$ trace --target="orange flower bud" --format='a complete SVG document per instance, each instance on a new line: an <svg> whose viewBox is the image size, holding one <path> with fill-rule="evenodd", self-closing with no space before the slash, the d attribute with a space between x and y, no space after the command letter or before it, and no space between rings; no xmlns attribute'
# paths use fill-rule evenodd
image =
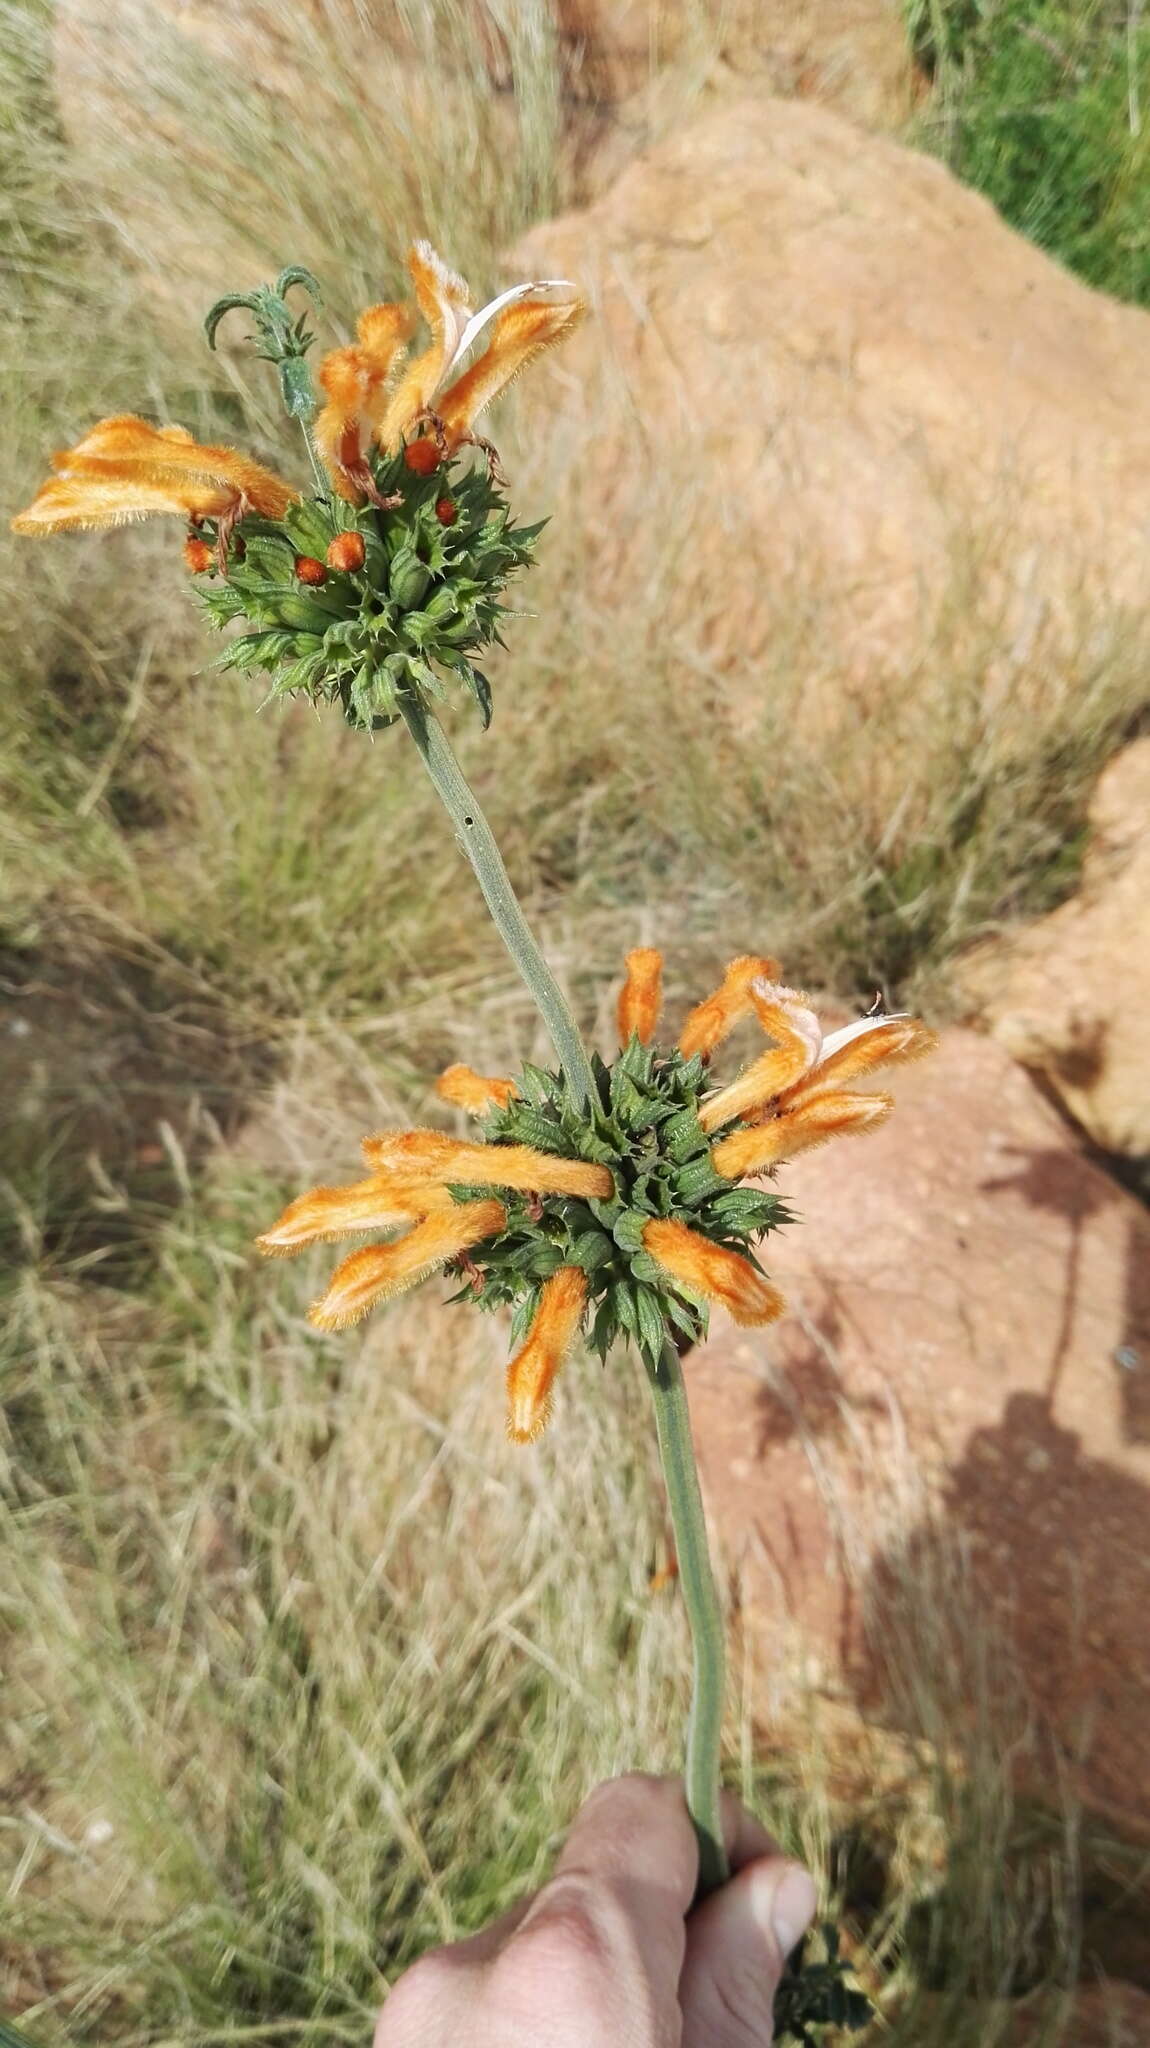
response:
<svg viewBox="0 0 1150 2048"><path fill-rule="evenodd" d="M362 569L366 554L364 537L357 531L346 531L334 537L326 551L326 563L331 568L344 573L355 573Z"/></svg>
<svg viewBox="0 0 1150 2048"><path fill-rule="evenodd" d="M545 1282L526 1342L510 1362L507 1370L508 1414L508 1435L515 1442L529 1442L539 1435L547 1422L551 1404L551 1389L579 1325L587 1295L587 1279L579 1267L562 1267Z"/></svg>
<svg viewBox="0 0 1150 2048"><path fill-rule="evenodd" d="M431 474L439 467L441 458L435 440L429 437L421 437L406 444L404 451L404 463L408 470L417 475L426 476Z"/></svg>
<svg viewBox="0 0 1150 2048"><path fill-rule="evenodd" d="M305 585L316 586L324 584L327 579L327 569L323 563L311 556L297 556L294 565L295 574L299 581Z"/></svg>
<svg viewBox="0 0 1150 2048"><path fill-rule="evenodd" d="M743 1256L718 1245L674 1219L654 1219L642 1229L643 1246L659 1265L693 1292L722 1303L740 1326L756 1326L772 1322L784 1309L783 1297Z"/></svg>
<svg viewBox="0 0 1150 2048"><path fill-rule="evenodd" d="M655 1034L660 1012L663 959L659 951L652 948L635 948L626 955L627 975L618 1001L617 1018L620 1041L625 1047L634 1033L643 1044L649 1043Z"/></svg>
<svg viewBox="0 0 1150 2048"><path fill-rule="evenodd" d="M213 559L212 551L203 539L191 534L184 542L183 557L186 566L192 574L201 574L211 567Z"/></svg>
<svg viewBox="0 0 1150 2048"><path fill-rule="evenodd" d="M440 523L449 527L455 523L458 515L458 508L453 500L445 496L436 501L435 508L435 516Z"/></svg>

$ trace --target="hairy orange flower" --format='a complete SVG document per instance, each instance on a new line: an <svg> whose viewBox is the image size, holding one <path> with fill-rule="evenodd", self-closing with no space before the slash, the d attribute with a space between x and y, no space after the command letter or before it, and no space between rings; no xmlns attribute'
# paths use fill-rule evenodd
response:
<svg viewBox="0 0 1150 2048"><path fill-rule="evenodd" d="M397 1167L400 1172L426 1174L442 1183L487 1184L538 1192L607 1199L613 1192L612 1176L606 1167L546 1153L525 1145L485 1145L454 1139L436 1131L418 1129L366 1138L361 1142L365 1157L377 1168Z"/></svg>
<svg viewBox="0 0 1150 2048"><path fill-rule="evenodd" d="M386 409L392 373L414 326L414 312L405 304L383 303L367 308L357 321L357 343L325 354L316 375L327 400L315 420L316 444L340 495L353 504L378 496L364 453L364 441L380 427Z"/></svg>
<svg viewBox="0 0 1150 2048"><path fill-rule="evenodd" d="M723 1305L740 1326L760 1326L776 1319L785 1306L782 1296L746 1258L708 1239L676 1219L653 1219L643 1228L642 1243L653 1259L678 1281L694 1292Z"/></svg>
<svg viewBox="0 0 1150 2048"><path fill-rule="evenodd" d="M883 1122L895 1105L891 1096L882 1092L867 1093L829 1090L823 1095L814 1095L801 1106L733 1132L712 1148L711 1159L716 1171L733 1180L754 1175L838 1135L861 1134Z"/></svg>
<svg viewBox="0 0 1150 2048"><path fill-rule="evenodd" d="M757 982L751 988L753 1004L765 1027L780 1044L752 1064L737 1081L710 1098L700 1110L700 1121L709 1132L737 1117L746 1120L711 1148L714 1169L732 1180L759 1173L836 1135L865 1132L883 1121L894 1105L889 1094L851 1092L841 1084L863 1074L923 1056L937 1044L937 1035L912 1016L880 1016L859 1019L824 1038L814 1012L792 991Z"/></svg>
<svg viewBox="0 0 1150 2048"><path fill-rule="evenodd" d="M576 288L568 280L540 280L512 287L474 313L466 283L448 267L427 242L421 240L409 251L408 264L418 305L430 334L429 345L408 367L397 384L383 417L378 437L383 447L394 449L426 423L433 427L438 456L447 456L470 437L476 418L534 358L572 331L584 315L585 305ZM489 325L492 331L485 352L465 371L464 358Z"/></svg>
<svg viewBox="0 0 1150 2048"><path fill-rule="evenodd" d="M106 527L162 511L193 519L216 518L231 525L249 509L272 519L280 519L297 494L277 476L232 448L197 444L186 430L177 426L157 428L130 414L102 420L72 449L51 458L55 475L46 481L31 504L11 521L14 532L35 536L73 529Z"/></svg>
<svg viewBox="0 0 1150 2048"><path fill-rule="evenodd" d="M385 1229L414 1218L422 1218L434 1210L449 1210L454 1206L447 1187L393 1173L376 1173L361 1181L346 1186L313 1188L290 1203L270 1230L256 1239L257 1246L268 1255L292 1255L314 1242L331 1241L360 1230Z"/></svg>
<svg viewBox="0 0 1150 2048"><path fill-rule="evenodd" d="M634 1034L644 1044L653 1040L660 1016L663 960L660 951L650 948L636 948L626 955L627 975L618 1000L617 1018L620 1041L625 1046Z"/></svg>
<svg viewBox="0 0 1150 2048"><path fill-rule="evenodd" d="M678 1040L679 1050L688 1058L698 1054L708 1058L727 1037L735 1026L752 1008L751 989L756 980L771 982L780 970L778 962L768 957L744 955L730 961L720 987L690 1012Z"/></svg>
<svg viewBox="0 0 1150 2048"><path fill-rule="evenodd" d="M545 1282L526 1342L509 1363L506 1379L508 1398L508 1436L514 1441L524 1443L538 1437L549 1419L552 1385L578 1330L587 1297L587 1278L579 1267L564 1266Z"/></svg>
<svg viewBox="0 0 1150 2048"><path fill-rule="evenodd" d="M320 1330L337 1330L361 1319L375 1304L413 1286L450 1259L460 1256L483 1239L497 1234L507 1220L504 1206L495 1200L482 1200L433 1211L398 1240L387 1245L367 1247L348 1256L337 1268L324 1295L311 1306L308 1319Z"/></svg>
<svg viewBox="0 0 1150 2048"><path fill-rule="evenodd" d="M815 1015L796 992L771 984L752 981L748 989L748 999L765 1030L779 1043L754 1061L737 1080L708 1099L700 1111L700 1123L709 1131L734 1118L746 1116L801 1079L817 1060L822 1042L821 1028Z"/></svg>

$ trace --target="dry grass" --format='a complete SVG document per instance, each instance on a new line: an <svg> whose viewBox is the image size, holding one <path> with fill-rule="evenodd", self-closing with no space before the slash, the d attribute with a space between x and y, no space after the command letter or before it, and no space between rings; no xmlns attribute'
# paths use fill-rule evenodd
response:
<svg viewBox="0 0 1150 2048"><path fill-rule="evenodd" d="M249 1237L300 1180L343 1173L361 1128L425 1105L426 1074L453 1056L491 1068L544 1048L427 791L392 735L371 746L301 712L255 716L249 688L209 672L168 534L142 531L5 554L0 573L10 644L0 688L3 979L40 1039L4 1042L16 1134L5 1153L3 1576L7 1725L0 1743L0 1999L45 2039L139 2044L363 2039L384 1978L430 1941L484 1919L541 1872L557 1833L591 1781L628 1764L674 1765L686 1678L678 1609L646 1588L665 1543L636 1369L576 1367L540 1453L512 1454L500 1436L502 1332L417 1303L382 1317L363 1342L315 1340L299 1315L322 1267L252 1269ZM660 649L658 577L624 621L594 617L581 595L577 531L556 521L499 674L496 725L460 742L550 952L597 1029L624 945L670 940L673 1002L694 995L718 958L777 945L797 973L847 994L880 982L945 1003L947 957L976 930L1065 889L1092 774L1145 702L1137 645L1119 621L1045 674L1038 712L1020 733L986 710L996 625L971 635L962 550L929 660L874 721L844 727L833 748L795 745L791 713L811 659L810 614L783 615L768 668L728 680L763 712L736 737L699 715L700 691ZM17 144L7 152L0 232L16 290L0 315L4 431L15 502L33 486L46 449L99 413L128 407L214 429L287 460L263 373L238 357L206 358L194 332L203 300L287 258L313 261L330 287L335 328L387 284L406 235L429 231L483 282L504 242L566 188L558 57L542 6L523 0L492 74L468 40L486 12L444 2L401 17L439 50L432 103L410 50L391 61L390 129L345 30L305 29L327 118L303 135L284 107L161 32L152 8L136 45L152 125L94 122L79 158L59 136L37 10L4 8L0 41ZM913 1599L894 1671L917 1698L913 1765L851 1820L819 1744L774 1756L743 1706L729 1729L732 1771L851 1904L897 2044L989 2043L1003 2036L1026 1967L1057 2024L1058 1928L1073 1924L1073 1818L1022 1831L998 1759L1017 1717L1004 1655L971 1626L961 1664L922 1637L932 1599ZM522 449L514 466L525 517L562 500L561 457ZM895 746L906 765L906 800L893 817L862 801ZM857 1877L864 1849L886 1873L874 1897ZM781 1673L797 1727L804 1702Z"/></svg>

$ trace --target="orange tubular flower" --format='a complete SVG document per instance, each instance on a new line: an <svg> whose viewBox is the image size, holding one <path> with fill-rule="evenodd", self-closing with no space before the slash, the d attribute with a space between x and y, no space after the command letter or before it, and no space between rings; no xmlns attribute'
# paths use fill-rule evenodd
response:
<svg viewBox="0 0 1150 2048"><path fill-rule="evenodd" d="M528 1338L507 1368L508 1434L514 1442L527 1443L540 1435L549 1417L553 1383L578 1330L587 1297L588 1281L579 1267L561 1267L544 1284Z"/></svg>
<svg viewBox="0 0 1150 2048"><path fill-rule="evenodd" d="M814 1094L804 1105L762 1122L734 1131L712 1148L711 1159L716 1171L733 1180L754 1175L814 1147L836 1135L861 1134L883 1122L895 1105L891 1095L828 1090L824 1095Z"/></svg>
<svg viewBox="0 0 1150 2048"><path fill-rule="evenodd" d="M255 1241L268 1256L293 1255L312 1242L333 1241L346 1234L364 1230L392 1228L395 1224L454 1207L446 1188L393 1173L377 1173L360 1182L337 1187L317 1187L291 1201L274 1226Z"/></svg>
<svg viewBox="0 0 1150 2048"><path fill-rule="evenodd" d="M308 1317L315 1327L332 1332L360 1320L379 1301L392 1297L426 1278L434 1269L502 1230L507 1216L502 1204L486 1199L431 1213L393 1244L365 1248L350 1255L337 1267L326 1293L313 1304Z"/></svg>
<svg viewBox="0 0 1150 2048"><path fill-rule="evenodd" d="M841 1084L876 1069L921 1057L934 1048L938 1037L918 1020L908 1016L862 1018L823 1039L815 1014L791 991L756 983L752 990L754 1005L766 1028L781 1041L779 1049L757 1060L735 1084L709 1099L700 1112L700 1120L708 1131L736 1116L750 1120L720 1140L710 1151L715 1170L732 1180L763 1171L836 1135L859 1134L876 1127L890 1112L894 1101L888 1094L851 1092Z"/></svg>
<svg viewBox="0 0 1150 2048"><path fill-rule="evenodd" d="M43 486L31 504L11 521L14 532L33 536L80 528L102 528L163 511L194 519L215 518L231 525L248 510L279 520L298 494L278 477L232 448L196 444L187 430L176 426L157 428L130 414L101 421L72 449L52 457L55 474Z"/></svg>
<svg viewBox="0 0 1150 2048"><path fill-rule="evenodd" d="M467 286L424 241L412 248L408 262L418 305L431 334L430 344L403 374L385 411L378 434L382 447L393 450L424 425L432 428L437 455L444 460L470 438L476 418L536 356L571 332L584 315L585 305L575 286L566 280L539 280L513 287L473 314ZM473 345L490 324L493 332L484 353L465 371L461 366Z"/></svg>
<svg viewBox="0 0 1150 2048"><path fill-rule="evenodd" d="M354 504L379 497L364 452L364 440L380 426L387 406L388 389L394 367L414 327L414 312L404 304L383 303L366 309L357 322L357 343L328 353L320 362L317 377L327 401L315 421L316 444L341 497Z"/></svg>
<svg viewBox="0 0 1150 2048"><path fill-rule="evenodd" d="M620 1041L625 1046L634 1034L644 1044L649 1043L655 1035L660 1015L663 956L657 949L641 948L632 950L626 955L627 975L618 1001L617 1018Z"/></svg>
<svg viewBox="0 0 1150 2048"><path fill-rule="evenodd" d="M509 1078L481 1076L464 1063L448 1066L436 1082L436 1091L443 1100L474 1115L482 1116L494 1107L503 1108L516 1095L515 1083Z"/></svg>
<svg viewBox="0 0 1150 2048"><path fill-rule="evenodd" d="M751 987L756 980L771 982L779 973L779 962L764 956L740 956L729 963L720 987L690 1013L678 1041L680 1051L688 1058L698 1055L709 1057L726 1038L734 1027L752 1008Z"/></svg>
<svg viewBox="0 0 1150 2048"><path fill-rule="evenodd" d="M781 1294L741 1255L716 1244L676 1219L656 1219L645 1225L641 1241L651 1257L682 1285L710 1300L719 1301L728 1311L735 1322L743 1326L761 1326L778 1318L785 1305Z"/></svg>
<svg viewBox="0 0 1150 2048"><path fill-rule="evenodd" d="M449 268L426 240L413 244L407 260L418 306L431 335L429 346L406 369L385 412L379 436L384 447L396 447L407 432L426 418L433 398L461 344L472 310L469 291L465 281Z"/></svg>
<svg viewBox="0 0 1150 2048"><path fill-rule="evenodd" d="M438 1132L417 1130L368 1138L363 1141L364 1156L376 1167L429 1176L441 1183L487 1184L536 1192L606 1199L615 1191L611 1173L605 1166L549 1154L525 1145L487 1145L452 1139Z"/></svg>
<svg viewBox="0 0 1150 2048"><path fill-rule="evenodd" d="M749 1000L765 1030L780 1043L751 1064L737 1080L708 1100L699 1111L704 1130L712 1130L736 1117L745 1117L803 1078L817 1060L823 1039L818 1019L799 994L774 984L752 982L748 990Z"/></svg>

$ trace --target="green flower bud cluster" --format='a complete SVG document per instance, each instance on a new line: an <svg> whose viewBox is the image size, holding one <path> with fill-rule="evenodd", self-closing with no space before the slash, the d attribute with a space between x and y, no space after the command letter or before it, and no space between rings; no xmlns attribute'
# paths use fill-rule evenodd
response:
<svg viewBox="0 0 1150 2048"><path fill-rule="evenodd" d="M401 454L373 463L380 496L395 505L356 509L337 496L293 501L281 523L251 514L240 521L226 542L226 566L200 587L201 602L216 627L242 622L247 629L230 644L219 666L269 674L272 697L302 693L317 703L340 703L349 726L378 731L394 722L402 692L444 697L446 678L469 691L488 725L493 705L488 680L470 657L499 638L507 577L533 560L533 546L544 524L516 525L500 491L482 467L438 467L425 477L410 470ZM363 540L363 565L354 571L327 565L330 545L346 533Z"/></svg>
<svg viewBox="0 0 1150 2048"><path fill-rule="evenodd" d="M713 1141L698 1122L698 1105L709 1083L703 1059L642 1043L634 1036L611 1066L592 1054L595 1093L586 1109L572 1108L560 1075L527 1065L516 1077L517 1096L485 1119L484 1136L606 1166L614 1178L615 1194L606 1200L499 1192L509 1214L506 1229L457 1264L467 1283L455 1299L473 1299L485 1308L513 1304L512 1342L519 1343L531 1324L543 1282L564 1265L581 1267L588 1279L589 1345L603 1361L618 1338L631 1339L652 1368L658 1360L668 1327L695 1345L707 1332L707 1304L659 1266L642 1244L642 1229L654 1218L674 1218L716 1244L754 1260L752 1241L792 1220L784 1202L770 1191L734 1185L713 1169L708 1152ZM457 1200L490 1196L490 1188L452 1187Z"/></svg>

